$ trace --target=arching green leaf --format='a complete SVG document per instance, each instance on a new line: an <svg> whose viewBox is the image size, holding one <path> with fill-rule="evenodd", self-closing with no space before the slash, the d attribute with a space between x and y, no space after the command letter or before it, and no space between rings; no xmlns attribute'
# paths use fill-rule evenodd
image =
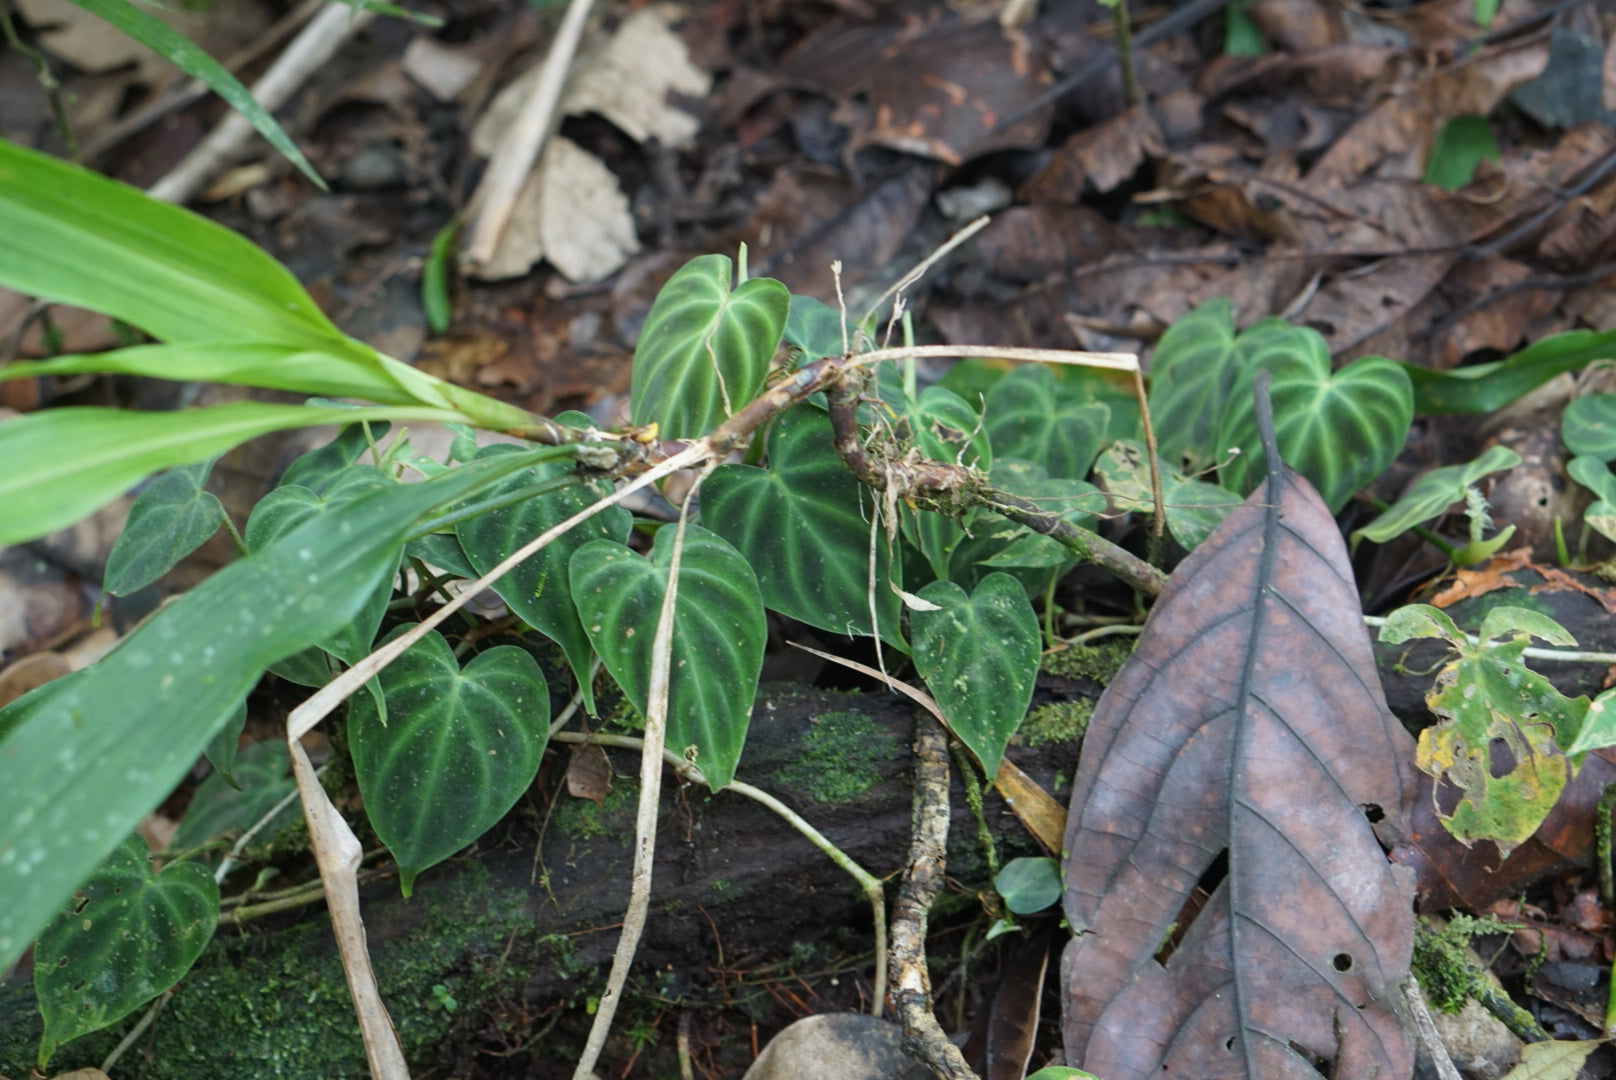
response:
<svg viewBox="0 0 1616 1080"><path fill-rule="evenodd" d="M997 774L1004 750L1024 718L1036 680L1040 656L1040 637L1036 616L1019 581L1007 574L988 574L970 595L953 582L937 581L921 590L920 596L941 610L912 612L915 665L953 731L979 759L989 780Z"/></svg>
<svg viewBox="0 0 1616 1080"><path fill-rule="evenodd" d="M1258 435L1251 389L1257 370L1272 371L1271 393L1279 448L1287 464L1311 481L1333 513L1339 512L1352 495L1389 467L1403 448L1413 416L1413 397L1409 377L1399 365L1383 357L1364 357L1331 375L1328 347L1321 335L1308 328L1297 328L1305 336L1306 348L1277 348L1258 353L1242 377L1226 413L1218 442L1242 451L1219 472L1223 485L1245 494L1265 477L1266 459Z"/></svg>
<svg viewBox="0 0 1616 1080"><path fill-rule="evenodd" d="M613 506L559 537L494 583L493 588L518 616L561 646L577 679L586 710L595 712L590 670L593 651L573 602L568 567L573 552L596 538L625 543L632 528L632 514L620 506ZM609 483L573 485L460 523L455 529L461 548L479 575L484 574L529 541L610 493ZM547 481L563 479L571 470L567 465L539 465L515 474L488 493L489 498ZM477 457L489 457L511 452L517 448L497 445L483 448Z"/></svg>
<svg viewBox="0 0 1616 1080"><path fill-rule="evenodd" d="M674 624L666 744L677 755L695 746L696 763L715 791L730 783L742 751L762 664L767 625L757 581L743 556L720 537L697 526L688 526L682 555ZM644 713L648 705L653 642L667 583L677 529L671 526L658 531L649 560L613 541L595 540L575 552L570 569L574 598L586 629L605 666L637 709Z"/></svg>
<svg viewBox="0 0 1616 1080"><path fill-rule="evenodd" d="M760 392L771 360L785 329L790 297L784 285L770 278L751 279L731 292L732 263L726 255L696 257L674 274L657 296L643 326L634 358L631 394L633 423L642 425L658 423L664 438L694 438L705 434Z"/></svg>
<svg viewBox="0 0 1616 1080"><path fill-rule="evenodd" d="M986 397L985 427L995 456L1028 460L1043 466L1052 478L1084 479L1102 445L1110 420L1109 406L1082 398L1074 400L1062 394L1050 369L1037 363L1019 366L996 383Z"/></svg>
<svg viewBox="0 0 1616 1080"><path fill-rule="evenodd" d="M169 470L142 492L132 505L126 525L107 558L103 588L114 596L126 596L155 582L214 535L225 519L225 511L216 496L202 490L212 466L211 461Z"/></svg>
<svg viewBox="0 0 1616 1080"><path fill-rule="evenodd" d="M736 464L720 466L701 488L702 523L738 549L755 571L765 605L792 618L836 634L872 636L869 573L871 495L845 469L835 451L829 417L812 407L796 406L773 423L767 440L767 468ZM907 651L900 633L900 601L887 585L892 569L884 535L878 538L874 602L882 640Z"/></svg>
<svg viewBox="0 0 1616 1080"><path fill-rule="evenodd" d="M499 646L477 655L462 669L444 637L432 630L379 675L389 714L383 727L367 694L353 697L348 732L355 772L369 819L399 865L403 894L409 897L416 875L466 847L499 821L534 780L547 741L550 710L548 688L538 664L528 652L515 646Z"/></svg>
<svg viewBox="0 0 1616 1080"><path fill-rule="evenodd" d="M220 908L219 890L208 868L194 862L173 863L155 874L146 842L138 834L129 836L105 858L72 899L41 932L35 949L35 989L45 1024L37 1063L42 1071L60 1044L118 1021L175 984L188 971L212 937Z"/></svg>
<svg viewBox="0 0 1616 1080"><path fill-rule="evenodd" d="M1562 438L1567 448L1575 455L1592 457L1605 462L1616 461L1616 394L1600 393L1577 398L1567 405L1562 416Z"/></svg>
<svg viewBox="0 0 1616 1080"><path fill-rule="evenodd" d="M1464 499L1466 488L1486 475L1515 467L1522 462L1519 454L1505 446L1495 445L1471 462L1437 468L1420 477L1399 500L1367 525L1355 531L1354 536L1382 543L1418 525L1436 518L1454 504Z"/></svg>

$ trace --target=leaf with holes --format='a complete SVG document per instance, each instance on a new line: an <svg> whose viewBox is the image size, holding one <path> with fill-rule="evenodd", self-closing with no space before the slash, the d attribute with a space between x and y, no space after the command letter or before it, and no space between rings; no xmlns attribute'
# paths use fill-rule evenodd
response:
<svg viewBox="0 0 1616 1080"><path fill-rule="evenodd" d="M1575 455L1592 457L1604 462L1616 461L1616 394L1590 394L1574 400L1567 405L1562 416L1562 438L1567 448Z"/></svg>
<svg viewBox="0 0 1616 1080"><path fill-rule="evenodd" d="M170 988L187 972L213 936L220 908L219 889L207 867L189 861L170 864L159 873L154 872L147 843L138 834L129 836L103 860L62 911L41 931L36 945L34 967L37 1000L45 1022L37 1063L43 1071L59 1045L110 1025Z"/></svg>
<svg viewBox="0 0 1616 1080"><path fill-rule="evenodd" d="M659 291L641 331L633 362L631 393L633 422L639 426L657 422L664 438L685 439L703 436L760 392L770 363L784 332L791 297L784 284L769 278L747 280L731 292L732 262L726 255L705 255L688 261Z"/></svg>
<svg viewBox="0 0 1616 1080"><path fill-rule="evenodd" d="M915 665L955 735L977 756L989 780L996 776L1005 749L1024 718L1036 680L1041 644L1037 618L1020 582L1006 573L991 573L970 593L951 581L935 581L920 591L921 598L938 606L939 610L912 612Z"/></svg>
<svg viewBox="0 0 1616 1080"><path fill-rule="evenodd" d="M633 525L630 511L614 505L560 536L494 583L493 589L518 616L562 647L577 680L587 712L595 712L590 670L593 651L573 603L567 567L574 551L596 538L626 543ZM486 573L526 543L610 493L610 484L573 484L470 519L455 526L459 544L479 576ZM484 497L494 497L565 480L574 471L567 465L549 464L526 469L501 483ZM477 457L492 457L517 450L514 446L483 447Z"/></svg>
<svg viewBox="0 0 1616 1080"><path fill-rule="evenodd" d="M368 695L351 698L349 737L356 778L372 825L399 865L403 895L410 896L417 875L469 845L500 820L534 780L548 739L549 695L543 673L527 650L502 645L478 654L462 668L444 637L432 630L378 675L388 708L385 727ZM409 630L403 625L390 638Z"/></svg>
<svg viewBox="0 0 1616 1080"><path fill-rule="evenodd" d="M1440 671L1425 702L1440 721L1419 734L1417 766L1435 779L1432 801L1445 828L1467 846L1480 838L1495 841L1504 857L1534 833L1556 803L1571 771L1565 749L1574 745L1590 708L1587 697L1566 698L1543 676L1526 667L1521 656L1534 636L1563 647L1576 644L1570 634L1547 616L1521 607L1496 607L1485 615L1475 644L1438 608L1415 604L1394 611L1379 634L1390 645L1424 637L1443 638L1458 655Z"/></svg>
<svg viewBox="0 0 1616 1080"><path fill-rule="evenodd" d="M702 524L737 548L755 571L765 606L789 617L835 634L871 636L871 615L869 494L846 470L835 451L830 421L821 410L797 405L774 422L767 440L767 468L736 464L721 465L704 484L701 492ZM907 652L900 633L900 601L887 584L894 573L884 537L877 537L873 598L882 640Z"/></svg>
<svg viewBox="0 0 1616 1080"><path fill-rule="evenodd" d="M1065 912L1077 935L1066 948L1065 1057L1110 1080L1171 1076L1278 1080L1411 1075L1415 1050L1398 1016L1413 940L1411 875L1389 866L1365 808L1393 832L1403 827L1413 785L1410 738L1384 704L1345 546L1327 507L1300 476L1278 470L1179 566L1157 602L1134 654L1105 690L1092 718L1074 786L1064 860Z"/></svg>
<svg viewBox="0 0 1616 1080"><path fill-rule="evenodd" d="M1437 468L1420 477L1398 501L1352 535L1382 543L1416 526L1438 517L1455 503L1464 500L1468 486L1492 473L1513 468L1521 463L1520 455L1506 446L1496 445L1471 462Z"/></svg>
<svg viewBox="0 0 1616 1080"><path fill-rule="evenodd" d="M697 526L688 526L682 555L674 621L666 739L668 748L677 755L694 746L697 764L714 791L731 782L744 744L762 664L766 627L763 603L755 576L743 557L721 537ZM642 716L648 707L653 643L668 580L677 529L672 525L658 531L648 560L618 542L595 540L575 552L570 569L574 599L594 646L607 669Z"/></svg>
<svg viewBox="0 0 1616 1080"><path fill-rule="evenodd" d="M126 596L153 583L213 536L225 519L225 512L217 497L202 489L214 463L208 462L171 469L152 483L132 504L126 524L108 556L102 587L114 596Z"/></svg>
<svg viewBox="0 0 1616 1080"><path fill-rule="evenodd" d="M1084 479L1102 445L1110 420L1110 408L1081 394L1073 396L1063 393L1047 365L1033 363L1020 366L999 380L986 396L985 427L995 456L1028 460L1043 466L1052 478Z"/></svg>
<svg viewBox="0 0 1616 1080"><path fill-rule="evenodd" d="M1311 481L1333 513L1341 510L1352 495L1387 469L1403 449L1413 417L1412 385L1403 367L1383 357L1363 357L1332 375L1328 347L1321 334L1309 328L1292 328L1299 336L1290 344L1305 343L1305 347L1265 348L1253 353L1250 366L1241 376L1221 426L1219 446L1238 447L1241 452L1219 471L1223 486L1246 493L1259 484L1267 463L1258 436L1251 389L1258 370L1272 372L1272 398L1279 449L1286 462Z"/></svg>

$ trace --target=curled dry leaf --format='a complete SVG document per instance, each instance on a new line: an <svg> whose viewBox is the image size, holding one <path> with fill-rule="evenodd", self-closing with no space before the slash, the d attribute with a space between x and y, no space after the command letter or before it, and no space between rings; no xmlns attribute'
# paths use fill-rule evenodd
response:
<svg viewBox="0 0 1616 1080"><path fill-rule="evenodd" d="M1412 876L1389 865L1369 820L1400 833L1412 787L1410 738L1385 706L1344 545L1328 510L1305 481L1287 469L1269 478L1179 569L1160 599L1135 654L1102 697L1088 732L1067 831L1066 912L1078 935L1064 956L1066 1058L1109 1080L1170 1075L1217 1078L1409 1076L1414 1052L1396 1008L1412 945ZM1197 914L1185 906L1199 883L1211 894ZM1181 939L1170 955L1162 948L1176 922Z"/></svg>

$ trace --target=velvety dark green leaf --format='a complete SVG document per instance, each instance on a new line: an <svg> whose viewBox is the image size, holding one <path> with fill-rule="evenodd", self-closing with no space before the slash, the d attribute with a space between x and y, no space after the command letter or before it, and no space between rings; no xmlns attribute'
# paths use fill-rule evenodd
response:
<svg viewBox="0 0 1616 1080"><path fill-rule="evenodd" d="M734 464L719 467L701 488L702 523L736 547L755 571L765 605L790 617L836 634L871 635L869 568L871 495L846 471L834 449L830 422L824 412L798 405L775 421L767 438L768 468ZM892 569L884 536L878 538L874 599L882 640L906 651L900 632L900 601L887 585Z"/></svg>
<svg viewBox="0 0 1616 1080"><path fill-rule="evenodd" d="M1616 330L1601 331L1575 330L1542 339L1503 360L1439 372L1413 364L1402 364L1413 384L1416 412L1420 414L1454 414L1471 415L1495 412L1561 373L1583 369L1592 360L1616 358Z"/></svg>
<svg viewBox="0 0 1616 1080"><path fill-rule="evenodd" d="M784 285L769 278L753 278L731 291L732 263L726 255L706 255L691 260L662 287L643 325L634 359L631 393L633 423L640 425L658 423L663 438L695 438L708 432L759 393L786 324L790 297Z"/></svg>
<svg viewBox="0 0 1616 1080"><path fill-rule="evenodd" d="M466 579L474 579L480 576L469 560L456 535L452 533L430 533L412 540L406 546L406 554L420 559L428 565Z"/></svg>
<svg viewBox="0 0 1616 1080"><path fill-rule="evenodd" d="M205 747L204 752L218 775L222 775L228 785L240 787L234 777L234 769L240 737L244 730L247 717L246 701L244 699Z"/></svg>
<svg viewBox="0 0 1616 1080"><path fill-rule="evenodd" d="M721 537L697 526L688 526L682 557L674 622L667 730L667 748L681 755L694 746L696 763L714 791L730 784L743 748L761 668L767 630L764 609L756 578L744 558ZM671 526L658 531L649 560L613 541L595 540L576 551L570 568L573 596L590 637L605 666L642 715L648 705L653 642L667 583L677 528Z"/></svg>
<svg viewBox="0 0 1616 1080"><path fill-rule="evenodd" d="M131 507L127 522L108 556L103 585L105 592L124 597L155 582L214 535L225 520L225 511L216 496L202 490L212 466L212 461L169 470L142 492Z"/></svg>
<svg viewBox="0 0 1616 1080"><path fill-rule="evenodd" d="M1413 416L1413 396L1408 377L1399 365L1383 357L1363 357L1331 375L1328 347L1316 330L1296 327L1309 344L1306 349L1274 349L1258 354L1241 378L1222 424L1220 444L1242 450L1219 471L1223 485L1241 493L1254 489L1265 475L1266 459L1258 437L1251 387L1258 369L1272 372L1271 391L1279 449L1288 464L1310 480L1333 512L1339 512L1351 496L1391 465L1403 448Z"/></svg>
<svg viewBox="0 0 1616 1080"><path fill-rule="evenodd" d="M121 31L165 58L186 74L203 82L250 122L261 136L321 190L327 190L324 181L276 121L230 71L202 49L160 19L126 0L71 0L77 5L101 17Z"/></svg>
<svg viewBox="0 0 1616 1080"><path fill-rule="evenodd" d="M322 514L339 514L354 501L378 490L395 485L375 466L349 466L325 481L329 496L323 497L304 487L283 485L271 492L254 507L243 531L250 552L256 552L312 517ZM393 591L393 577L391 573L379 583L371 584L363 605L349 623L319 644L320 648L352 665L369 652ZM299 682L318 673L318 662L311 667L287 669L296 673L288 676Z"/></svg>
<svg viewBox="0 0 1616 1080"><path fill-rule="evenodd" d="M1419 478L1399 500L1367 525L1355 531L1354 536L1382 543L1418 525L1438 517L1454 504L1464 499L1466 488L1486 475L1516 467L1521 461L1519 454L1503 445L1494 445L1474 461L1435 469Z"/></svg>
<svg viewBox="0 0 1616 1080"><path fill-rule="evenodd" d="M1194 550L1241 501L1239 496L1217 485L1186 477L1176 470L1164 465L1162 488L1169 534L1187 551ZM1154 503L1147 452L1139 443L1125 440L1114 443L1102 453L1095 466L1095 472L1113 501L1122 509L1143 513L1152 513Z"/></svg>
<svg viewBox="0 0 1616 1080"><path fill-rule="evenodd" d="M1052 576L1061 576L1078 562L1065 545L999 515L978 511L971 515L967 537L955 548L948 577L966 589L974 588L984 574L996 570L1007 572L1020 581L1030 596L1044 596ZM1096 515L1105 509L1106 497L1086 481L1050 478L1041 465L1016 459L996 460L990 475L993 482L1008 492L1036 502L1046 512L1056 513L1080 527L1093 528Z"/></svg>
<svg viewBox="0 0 1616 1080"><path fill-rule="evenodd" d="M219 890L208 868L192 861L175 863L154 874L146 842L136 833L117 846L40 933L35 952L35 986L44 1024L37 1065L43 1070L60 1044L118 1021L175 984L188 971L212 937L220 908Z"/></svg>
<svg viewBox="0 0 1616 1080"><path fill-rule="evenodd" d="M356 694L350 708L349 737L356 775L370 821L397 861L404 895L409 897L416 875L469 845L500 820L534 780L547 742L550 710L548 689L542 672L528 651L505 645L480 653L461 668L446 640L434 630L416 643L378 676L387 702L388 720L383 726L369 697Z"/></svg>
<svg viewBox="0 0 1616 1080"><path fill-rule="evenodd" d="M1576 398L1566 406L1562 418L1562 438L1567 448L1575 455L1593 457L1606 462L1616 461L1616 394L1600 393Z"/></svg>
<svg viewBox="0 0 1616 1080"><path fill-rule="evenodd" d="M807 363L830 356L840 355L845 351L841 313L816 299L807 296L791 295L784 333L785 340L802 353L799 363Z"/></svg>
<svg viewBox="0 0 1616 1080"><path fill-rule="evenodd" d="M995 878L994 886L1009 910L1015 914L1033 914L1052 906L1062 898L1063 886L1058 865L1055 859L1048 857L1018 857L1006 863Z"/></svg>
<svg viewBox="0 0 1616 1080"><path fill-rule="evenodd" d="M172 851L182 851L202 844L216 837L241 833L259 823L267 813L295 790L287 747L281 739L269 739L254 743L241 752L234 771L235 786L220 771L209 775L199 786L169 846ZM255 835L255 842L268 843L282 830L302 820L302 809L294 799ZM369 699L361 693L354 700Z"/></svg>
<svg viewBox="0 0 1616 1080"><path fill-rule="evenodd" d="M903 400L901 416L906 430L921 452L934 460L975 466L986 469L991 465L992 453L987 435L982 431L979 414L958 395L942 387L932 386L921 392L916 400ZM937 577L946 579L952 551L965 534L960 526L947 516L926 510L912 510L906 507L901 511L904 534L926 557Z"/></svg>
<svg viewBox="0 0 1616 1080"><path fill-rule="evenodd" d="M571 451L546 447L529 457L473 463L433 480L387 488L349 504L341 515L316 515L251 556L233 563L149 617L99 663L47 685L0 710L0 785L8 807L0 822L0 965L9 967L108 851L171 792L268 666L349 625L367 593L394 571L403 540L426 514L463 500L515 469Z"/></svg>
<svg viewBox="0 0 1616 1080"><path fill-rule="evenodd" d="M995 384L987 396L985 426L995 456L1019 458L1041 464L1053 478L1084 479L1100 449L1111 417L1108 406L1083 399L1071 400L1061 393L1048 366L1034 363L1020 366Z"/></svg>
<svg viewBox="0 0 1616 1080"><path fill-rule="evenodd" d="M996 776L1004 750L1024 718L1031 699L1040 660L1040 635L1036 616L1019 581L1007 574L996 573L986 576L970 595L954 582L938 581L921 590L920 597L940 607L937 611L911 613L916 667L953 731L978 758L988 779Z"/></svg>
<svg viewBox="0 0 1616 1080"><path fill-rule="evenodd" d="M593 649L573 603L568 567L573 553L591 540L606 539L625 544L632 528L632 514L620 506L613 506L564 534L513 569L492 586L518 616L562 647L577 679L587 712L595 713L590 671ZM479 577L529 541L611 493L610 484L598 483L567 487L460 523L456 528L459 543ZM571 471L568 465L539 465L513 475L485 496L490 498L547 481L561 480ZM497 456L516 448L497 445L483 448L478 457Z"/></svg>
<svg viewBox="0 0 1616 1080"><path fill-rule="evenodd" d="M373 441L378 442L385 437L391 425L383 421L370 423L368 437L365 424L351 424L342 428L336 437L324 445L306 452L298 457L287 467L277 486L299 486L307 488L317 495L325 496L336 478L356 462L370 447ZM343 418L340 411L332 419L338 423Z"/></svg>
<svg viewBox="0 0 1616 1080"><path fill-rule="evenodd" d="M1216 463L1218 425L1241 370L1235 351L1236 332L1233 305L1227 298L1209 300L1173 324L1157 343L1150 369L1149 406L1158 441L1158 454L1167 465L1186 471L1196 471Z"/></svg>

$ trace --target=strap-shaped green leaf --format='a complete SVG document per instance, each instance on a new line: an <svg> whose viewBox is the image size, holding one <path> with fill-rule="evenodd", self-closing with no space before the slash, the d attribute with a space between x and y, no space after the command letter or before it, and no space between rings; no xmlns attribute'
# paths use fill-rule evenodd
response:
<svg viewBox="0 0 1616 1080"><path fill-rule="evenodd" d="M798 405L776 420L767 439L767 468L736 464L720 466L701 488L702 523L740 551L755 571L766 607L831 633L872 636L869 570L871 496L845 469L835 451L829 417L812 407ZM887 585L893 572L884 537L878 537L874 601L882 640L906 651L900 632L900 601Z"/></svg>
<svg viewBox="0 0 1616 1080"><path fill-rule="evenodd" d="M542 671L529 652L514 646L499 646L477 655L462 669L446 640L434 630L421 638L379 675L389 714L384 727L368 695L353 697L348 728L355 772L370 821L399 864L403 895L410 896L416 875L468 846L501 819L535 778L548 737L549 693Z"/></svg>
<svg viewBox="0 0 1616 1080"><path fill-rule="evenodd" d="M463 420L450 410L390 406L341 412L304 406L240 402L195 411L143 413L88 406L51 408L0 424L0 457L8 466L0 475L0 545L25 541L72 524L157 471L214 457L239 444L269 432L365 419Z"/></svg>
<svg viewBox="0 0 1616 1080"><path fill-rule="evenodd" d="M1040 655L1040 637L1036 615L1019 581L1007 574L988 574L970 595L953 582L936 581L921 590L920 596L941 610L912 612L915 665L955 735L977 756L989 780L997 774L1004 751L1025 716L1036 680Z"/></svg>
<svg viewBox="0 0 1616 1080"><path fill-rule="evenodd" d="M1043 466L1051 477L1084 480L1103 443L1110 420L1110 408L1083 395L1074 397L1065 394L1046 365L1036 363L1019 366L999 380L987 394L985 424L994 456L1027 460Z"/></svg>
<svg viewBox="0 0 1616 1080"><path fill-rule="evenodd" d="M1568 404L1562 416L1562 438L1566 446L1574 455L1594 457L1606 462L1616 461L1616 394L1598 393L1577 398Z"/></svg>
<svg viewBox="0 0 1616 1080"><path fill-rule="evenodd" d="M132 504L127 522L109 554L105 570L103 590L116 596L126 596L155 582L214 535L225 519L225 512L217 497L203 490L213 462L171 469L151 484Z"/></svg>
<svg viewBox="0 0 1616 1080"><path fill-rule="evenodd" d="M13 962L108 851L172 790L268 666L334 633L352 619L365 592L393 570L404 537L433 509L458 502L513 470L571 451L546 447L531 456L472 463L431 481L388 487L349 505L342 516L316 515L254 555L232 564L153 615L97 664L47 685L0 710L0 792L5 792L6 810L0 821L0 968ZM360 590L331 588L334 582L356 582Z"/></svg>
<svg viewBox="0 0 1616 1080"><path fill-rule="evenodd" d="M137 834L122 840L39 936L35 954L35 986L45 1025L37 1062L42 1071L60 1044L116 1022L179 981L212 938L221 905L218 887L207 868L192 861L175 863L154 874L146 842ZM27 848L15 853L25 860L31 856Z"/></svg>
<svg viewBox="0 0 1616 1080"><path fill-rule="evenodd" d="M502 577L492 587L516 615L560 645L576 677L587 712L595 714L590 672L593 650L573 602L568 568L573 552L593 539L607 539L626 544L633 524L630 511L614 505L556 539ZM609 484L578 484L467 520L456 527L460 548L481 576L529 541L610 493ZM566 476L570 470L563 465L538 465L511 476L487 494L488 498ZM514 451L514 446L488 446L478 452L481 458Z"/></svg>
<svg viewBox="0 0 1616 1080"><path fill-rule="evenodd" d="M1437 468L1421 476L1398 501L1365 526L1355 531L1354 536L1382 543L1420 524L1435 519L1455 503L1464 500L1467 486L1492 473L1513 468L1521 463L1520 455L1506 446L1495 445L1471 462Z"/></svg>
<svg viewBox="0 0 1616 1080"><path fill-rule="evenodd" d="M643 425L657 422L664 438L699 438L758 394L785 327L790 299L786 286L770 278L751 279L731 291L732 263L726 255L708 255L694 258L673 275L657 296L643 326L634 358L631 392L633 423Z"/></svg>
<svg viewBox="0 0 1616 1080"><path fill-rule="evenodd" d="M1383 357L1363 357L1332 375L1328 347L1321 335L1309 328L1296 328L1300 335L1281 347L1259 353L1241 378L1221 426L1220 445L1241 450L1219 473L1224 486L1248 494L1265 476L1266 458L1259 439L1251 388L1258 369L1272 372L1271 391L1279 448L1287 464L1311 481L1333 513L1339 512L1353 494L1389 467L1403 448L1414 415L1411 382L1402 367Z"/></svg>
<svg viewBox="0 0 1616 1080"><path fill-rule="evenodd" d="M697 764L714 791L730 784L743 748L762 664L767 625L757 581L743 556L719 536L697 526L687 526L674 619L666 746L679 755L694 746ZM671 525L658 531L649 560L610 540L594 540L574 553L570 569L573 595L588 634L608 671L643 715L648 705L653 642L667 583L677 529Z"/></svg>

